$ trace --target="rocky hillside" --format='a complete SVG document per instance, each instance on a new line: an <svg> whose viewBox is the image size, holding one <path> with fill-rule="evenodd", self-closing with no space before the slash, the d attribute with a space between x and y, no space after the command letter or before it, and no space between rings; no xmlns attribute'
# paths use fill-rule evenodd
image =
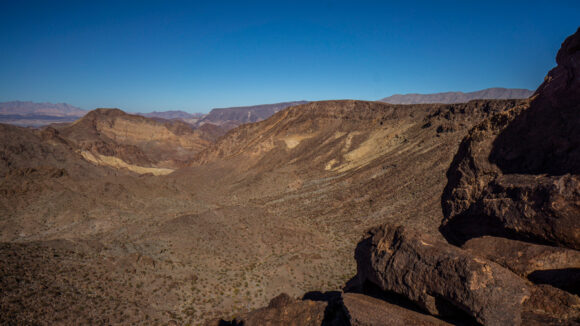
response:
<svg viewBox="0 0 580 326"><path fill-rule="evenodd" d="M438 198L446 182L445 173L460 141L470 127L494 113L522 104L512 101L478 101L456 105L398 106L373 102L349 101L314 102L279 112L269 119L237 128L187 162L190 166L165 176L133 173L123 164L95 164L91 156L111 157L110 163L121 161L144 168L162 169L157 157L173 157L169 150L179 141L191 141L197 132L112 110L95 110L74 125L34 131L9 126L23 134L21 142L10 145L10 161L6 161L6 173L12 175L0 184L2 214L0 239L7 244L1 256L5 275L19 275L2 286L7 289L3 306L13 321L63 320L75 324L99 316L115 323L145 318L195 323L216 317L242 313L263 305L282 290L295 297L311 290L336 291L357 272L352 252L363 230L383 221L400 221L437 236L437 228L442 217ZM59 247L53 240L91 243L81 252ZM57 292L62 294L58 306L70 306L75 315L64 310L43 308ZM126 313L116 304L127 301L126 294L132 294L135 306ZM49 290L23 301L13 301L50 284ZM13 265L28 254L39 258L28 264ZM121 282L105 281L118 279L120 271L127 271ZM89 293L97 293L101 299L91 302ZM145 129L159 140L143 137ZM104 261L112 264L110 268L98 268ZM51 283L53 276L69 281ZM41 172L55 167L59 173ZM164 151L152 151L164 143ZM17 165L27 169L17 173ZM42 160L43 155L55 160ZM25 283L31 287L14 286Z"/></svg>
<svg viewBox="0 0 580 326"><path fill-rule="evenodd" d="M205 139L185 124L154 121L115 110L95 110L73 125L36 131L2 125L0 208L0 324L228 324L443 325L543 325L575 324L580 316L577 289L578 254L575 240L578 192L570 158L576 154L575 138L568 139L567 147L558 145L565 135L576 132L573 110L578 103L564 96L576 96L577 35L566 41L556 68L532 100L480 100L459 104L397 105L377 102L347 101L314 102L287 108L262 121L237 127L195 155L197 139ZM513 146L493 148L496 141L522 118L522 130L535 130L546 137L529 136L534 141L553 143L541 146L560 168L547 171ZM173 169L173 174L134 173L126 165L152 169Z"/></svg>
<svg viewBox="0 0 580 326"><path fill-rule="evenodd" d="M489 88L488 88L483 90L465 93L463 92L449 92L429 94L397 94L381 99L380 101L393 104L417 104L440 103L452 104L453 103L464 103L478 99L525 99L531 96L534 92L530 90L524 89Z"/></svg>
<svg viewBox="0 0 580 326"><path fill-rule="evenodd" d="M209 125L200 129L195 129L190 125L181 121L159 121L125 113L117 109L97 109L89 113L81 119L70 125L56 127L58 134L69 141L76 148L85 159L96 164L126 168L138 173L166 174L181 166L198 152L206 147L222 133L218 127Z"/></svg>
<svg viewBox="0 0 580 326"><path fill-rule="evenodd" d="M472 325L575 325L580 323L580 255L579 247L580 217L580 184L578 180L579 152L580 108L580 29L562 44L557 57L558 66L550 72L531 100L493 114L474 127L462 141L447 173L448 181L442 196L444 216L440 228L445 240L418 229L407 222L386 223L368 230L356 247L357 275L345 285L342 292L309 292L299 301L273 299L269 306L240 316L228 324L258 325L272 321L272 316L285 316L277 319L279 325L292 325L293 321L308 320L314 325ZM228 323L215 320L207 324L214 325Z"/></svg>

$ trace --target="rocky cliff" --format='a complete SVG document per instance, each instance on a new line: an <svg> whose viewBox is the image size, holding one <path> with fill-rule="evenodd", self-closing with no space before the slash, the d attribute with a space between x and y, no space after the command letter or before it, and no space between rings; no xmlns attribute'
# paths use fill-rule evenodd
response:
<svg viewBox="0 0 580 326"><path fill-rule="evenodd" d="M533 100L529 106L517 108L495 116L474 128L463 142L448 172L449 181L442 198L445 217L441 230L452 242L459 243L478 235L498 235L542 243L580 249L580 209L577 204L580 199L579 167L580 160L580 67L577 63L580 59L580 33L576 32L564 42L557 56L558 66L549 72L544 82L537 90Z"/></svg>

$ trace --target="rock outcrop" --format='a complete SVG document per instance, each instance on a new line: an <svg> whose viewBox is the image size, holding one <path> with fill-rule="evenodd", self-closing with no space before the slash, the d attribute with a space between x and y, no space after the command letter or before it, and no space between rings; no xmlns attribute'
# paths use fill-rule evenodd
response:
<svg viewBox="0 0 580 326"><path fill-rule="evenodd" d="M387 224L369 230L366 237L358 245L355 256L358 268L358 277L361 282L371 282L383 290L397 293L404 296L414 302L426 311L434 315L455 315L457 310L461 310L484 325L518 325L521 321L522 303L531 296L525 282L516 275L495 263L472 255L465 251L429 236L420 234L401 226L395 227Z"/></svg>
<svg viewBox="0 0 580 326"><path fill-rule="evenodd" d="M531 294L530 298L524 304L524 312L522 316L522 325L578 325L580 322L580 297L547 285L530 286Z"/></svg>
<svg viewBox="0 0 580 326"><path fill-rule="evenodd" d="M493 235L580 249L580 177L580 60L580 30L565 41L557 56L558 66L551 71L536 92L531 103L495 115L474 128L462 142L447 174L449 182L442 197L442 204L445 217L440 230L452 243L460 244L471 238L483 235Z"/></svg>
<svg viewBox="0 0 580 326"><path fill-rule="evenodd" d="M526 242L495 237L487 236L479 238L474 238L465 243L462 248L465 249L475 255L481 256L497 263L507 268L522 277L528 278L535 283L550 284L559 288L564 288L573 293L580 293L580 251L558 247L539 245Z"/></svg>
<svg viewBox="0 0 580 326"><path fill-rule="evenodd" d="M387 302L382 300L365 295L356 293L344 293L342 296L342 302L347 320L353 326L407 326L411 325L422 326L437 326L452 325L431 316L422 314Z"/></svg>
<svg viewBox="0 0 580 326"><path fill-rule="evenodd" d="M313 326L319 326L323 324L327 303L309 300L300 301L292 298L284 293L271 300L268 306L263 308L254 310L230 321L220 320L216 320L206 323L207 326L229 325L260 326L292 326L296 325Z"/></svg>

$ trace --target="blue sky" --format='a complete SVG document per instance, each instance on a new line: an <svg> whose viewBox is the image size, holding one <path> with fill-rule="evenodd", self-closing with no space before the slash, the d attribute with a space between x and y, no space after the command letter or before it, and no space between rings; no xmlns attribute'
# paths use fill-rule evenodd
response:
<svg viewBox="0 0 580 326"><path fill-rule="evenodd" d="M562 41L580 26L580 1L501 1L287 1L52 1L0 0L0 101L25 100L40 102L65 102L86 109L101 107L118 107L126 111L181 110L192 112L208 112L211 108L301 100L348 99L376 100L396 93L456 91L472 91L490 87L536 88L555 63L555 55Z"/></svg>

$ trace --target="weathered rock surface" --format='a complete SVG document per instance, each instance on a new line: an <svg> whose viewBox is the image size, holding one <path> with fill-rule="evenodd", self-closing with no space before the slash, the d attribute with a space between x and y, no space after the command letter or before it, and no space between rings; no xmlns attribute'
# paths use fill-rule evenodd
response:
<svg viewBox="0 0 580 326"><path fill-rule="evenodd" d="M327 305L328 303L308 300L303 301L290 298L288 295L283 293L271 300L268 306L263 308L254 310L231 321L215 320L207 323L206 326L229 325L239 325L250 326L254 325L265 326L318 326L322 325Z"/></svg>
<svg viewBox="0 0 580 326"><path fill-rule="evenodd" d="M452 308L458 309L466 313L482 324L489 325L516 325L521 323L522 304L530 295L525 282L515 274L495 263L473 256L467 252L427 235L423 235L400 226L394 227L387 224L369 230L366 237L358 245L355 255L358 267L358 276L361 281L370 281L385 291L390 291L403 295L419 305L428 312L435 315L453 314Z"/></svg>
<svg viewBox="0 0 580 326"><path fill-rule="evenodd" d="M344 293L342 296L342 301L348 320L352 326L435 326L452 325L433 317L403 308L385 301L361 294L353 293Z"/></svg>
<svg viewBox="0 0 580 326"><path fill-rule="evenodd" d="M530 287L531 294L530 299L524 303L524 312L522 316L525 325L531 324L546 325L544 324L563 325L576 325L580 324L580 298L577 296L558 289L548 285L539 285Z"/></svg>
<svg viewBox="0 0 580 326"><path fill-rule="evenodd" d="M534 282L552 285L566 290L573 293L579 293L580 289L580 251L558 247L539 245L520 241L487 236L471 239L461 247L475 255L478 255L495 262L509 269L520 276L525 277Z"/></svg>
<svg viewBox="0 0 580 326"><path fill-rule="evenodd" d="M494 235L580 249L580 194L580 100L580 29L564 42L557 56L558 66L550 72L529 105L524 105L496 114L472 129L463 141L448 171L448 184L442 197L442 204L445 217L440 230L450 242L460 244L471 238L483 235Z"/></svg>

